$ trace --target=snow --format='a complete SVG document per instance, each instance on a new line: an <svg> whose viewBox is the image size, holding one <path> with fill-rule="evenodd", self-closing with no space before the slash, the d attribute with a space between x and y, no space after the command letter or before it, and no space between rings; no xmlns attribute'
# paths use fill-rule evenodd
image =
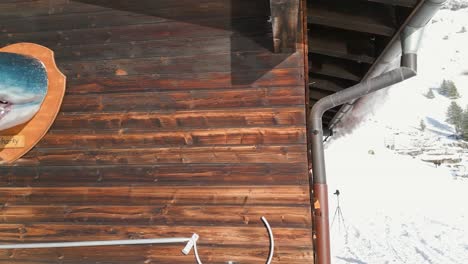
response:
<svg viewBox="0 0 468 264"><path fill-rule="evenodd" d="M446 2L443 8L446 9L457 10L463 8L467 8L468 6L468 1L464 0L450 0Z"/></svg>
<svg viewBox="0 0 468 264"><path fill-rule="evenodd" d="M366 105L355 110L333 140L326 144L327 173L330 193L330 221L334 216L337 204L336 196L332 194L337 188L341 191L340 204L344 221L335 220L332 227L332 263L444 263L468 263L468 143L451 137L454 133L453 126L445 122L447 109L452 100L438 94L437 89L444 78L454 81L462 97L456 100L464 109L468 103L468 32L461 33L463 25L468 31L468 8L454 10L442 9L428 26L420 52L418 76L390 89L384 97L368 97ZM371 115L365 116L363 123L350 134L343 134L355 115L362 120L363 112L374 111ZM434 91L435 99L429 99L423 96L431 87ZM421 132L419 123L423 120L428 128ZM443 164L437 167L431 161L442 160Z"/></svg>
<svg viewBox="0 0 468 264"><path fill-rule="evenodd" d="M466 263L468 256L468 198L466 191L468 187L468 181L452 177L448 168L442 166L437 168L433 165L408 156L399 155L382 146L373 133L380 133L376 123L370 123L357 130L352 135L344 137L328 146L327 151L327 168L330 192L340 189L341 208L347 229L339 228L337 218L332 227L332 240L334 263ZM330 217L333 218L336 206L336 197L330 194ZM368 154L371 149L376 153L373 155Z"/></svg>

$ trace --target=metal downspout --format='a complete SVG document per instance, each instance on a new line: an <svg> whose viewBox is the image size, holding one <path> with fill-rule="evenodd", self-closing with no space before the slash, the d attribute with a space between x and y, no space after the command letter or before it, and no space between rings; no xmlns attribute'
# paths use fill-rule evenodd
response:
<svg viewBox="0 0 468 264"><path fill-rule="evenodd" d="M373 74L374 78L369 78L358 84L323 98L316 103L311 110L309 119L312 160L314 207L314 217L316 245L316 263L321 264L331 264L330 241L328 199L328 195L325 164L323 137L322 119L324 112L334 107L359 98L371 93L403 81L415 76L417 68L417 52L423 32L425 26L446 0L427 0L410 20L400 35L401 42L397 41L383 56L388 65L376 65L381 69ZM400 67L396 69L384 73L387 69L394 56L398 56L402 52L401 58Z"/></svg>
<svg viewBox="0 0 468 264"><path fill-rule="evenodd" d="M322 119L323 113L327 110L344 103L354 98L358 98L381 89L403 81L417 75L413 69L406 67L401 67L346 89L334 94L321 99L313 106L309 121L311 128L311 143L313 174L314 208L314 220L316 236L317 264L330 264L331 259L330 250L329 223L328 208L328 194L326 176L323 138Z"/></svg>

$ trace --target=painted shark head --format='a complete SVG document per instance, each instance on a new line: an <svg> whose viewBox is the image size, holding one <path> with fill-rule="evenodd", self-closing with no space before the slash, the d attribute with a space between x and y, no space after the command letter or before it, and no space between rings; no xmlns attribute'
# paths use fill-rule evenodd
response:
<svg viewBox="0 0 468 264"><path fill-rule="evenodd" d="M46 70L42 62L34 58L18 54L4 52L0 52L0 131L22 124L28 121L38 112L47 93L48 82Z"/></svg>

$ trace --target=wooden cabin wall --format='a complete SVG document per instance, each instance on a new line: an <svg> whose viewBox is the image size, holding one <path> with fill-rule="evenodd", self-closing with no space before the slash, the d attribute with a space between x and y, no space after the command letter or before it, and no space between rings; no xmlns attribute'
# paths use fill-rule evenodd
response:
<svg viewBox="0 0 468 264"><path fill-rule="evenodd" d="M273 263L313 263L305 119L304 55L302 42L299 38L295 54L273 54L268 0L2 0L0 4L0 46L20 42L34 42L54 49L59 68L68 76L67 90L61 110L51 130L31 152L12 165L0 167L0 243L125 239L169 237L186 237L195 232L200 234L200 254L205 263L265 263L270 241L259 217L266 216L272 226L276 241L276 252ZM193 255L183 256L180 251L184 245L108 247L14 250L0 250L0 263L195 263Z"/></svg>

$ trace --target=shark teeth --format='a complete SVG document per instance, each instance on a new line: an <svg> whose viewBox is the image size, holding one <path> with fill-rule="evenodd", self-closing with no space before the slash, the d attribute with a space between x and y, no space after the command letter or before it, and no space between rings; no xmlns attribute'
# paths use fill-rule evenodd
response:
<svg viewBox="0 0 468 264"><path fill-rule="evenodd" d="M12 106L12 104L6 101L2 100L0 100L0 120L7 114Z"/></svg>

